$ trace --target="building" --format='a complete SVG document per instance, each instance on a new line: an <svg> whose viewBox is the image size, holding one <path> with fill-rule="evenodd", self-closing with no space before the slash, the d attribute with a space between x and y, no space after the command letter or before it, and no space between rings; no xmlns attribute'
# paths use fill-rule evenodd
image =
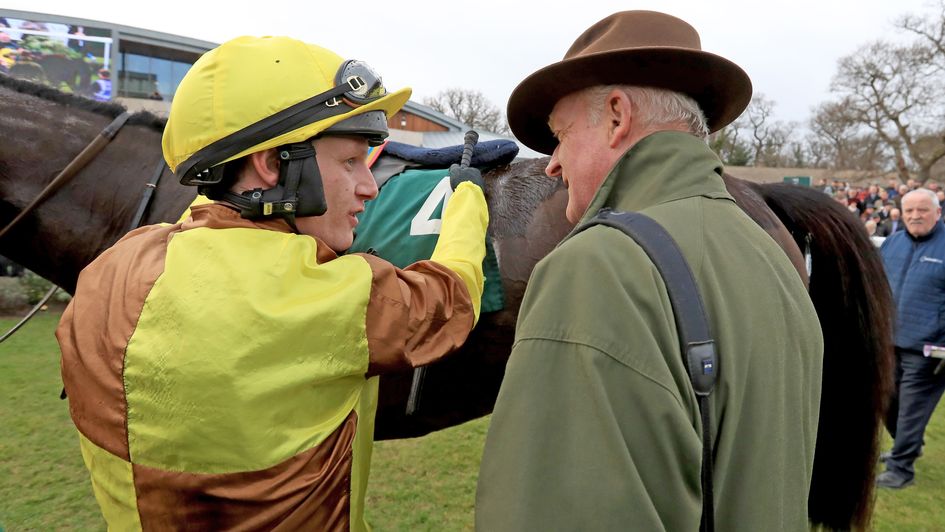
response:
<svg viewBox="0 0 945 532"><path fill-rule="evenodd" d="M57 15L0 8L0 73L34 80L54 86L64 91L119 103L132 111L147 110L159 116L166 116L175 92L184 75L203 53L215 47L216 43L111 23ZM392 140L418 146L434 148L462 144L468 126L428 107L411 101L389 121ZM514 139L491 132L479 131L481 140ZM519 143L522 159L542 156Z"/></svg>
<svg viewBox="0 0 945 532"><path fill-rule="evenodd" d="M159 115L166 115L172 97L184 75L201 54L213 47L215 43L100 21L0 8L0 72L19 77L24 77L47 83L67 92L77 93L103 100L117 101L131 110L149 110Z"/></svg>
<svg viewBox="0 0 945 532"><path fill-rule="evenodd" d="M462 122L437 111L429 107L409 100L402 110L390 119L391 139L398 142L429 148L439 148L463 144L465 133L471 128ZM519 147L518 159L526 159L544 157L544 155L529 148L512 137L484 130L477 130L480 141L497 140L501 139L515 141Z"/></svg>

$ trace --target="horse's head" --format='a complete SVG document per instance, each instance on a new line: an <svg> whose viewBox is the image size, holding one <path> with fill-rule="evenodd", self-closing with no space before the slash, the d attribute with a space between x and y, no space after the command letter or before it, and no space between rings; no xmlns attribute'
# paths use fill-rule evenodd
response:
<svg viewBox="0 0 945 532"><path fill-rule="evenodd" d="M522 290L535 263L542 258L574 227L565 217L565 207L567 203L567 192L560 178L549 178L543 173L549 159L543 158L513 163L493 170L485 174L485 190L490 212L490 235L494 238L503 278L508 282L521 283Z"/></svg>

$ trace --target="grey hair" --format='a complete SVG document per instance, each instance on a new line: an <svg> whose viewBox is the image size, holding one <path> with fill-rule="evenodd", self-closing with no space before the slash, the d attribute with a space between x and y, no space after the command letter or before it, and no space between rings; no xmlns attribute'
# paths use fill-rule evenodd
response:
<svg viewBox="0 0 945 532"><path fill-rule="evenodd" d="M640 126L645 129L652 129L658 126L669 125L682 125L692 134L703 140L707 139L709 132L704 113L694 99L684 94L660 88L625 85L599 85L584 89L584 96L589 108L588 119L592 125L598 124L605 104L604 99L613 89L623 90L634 106L642 110Z"/></svg>
<svg viewBox="0 0 945 532"><path fill-rule="evenodd" d="M919 188L909 192L903 196L903 199L908 196L914 194L918 194L920 193L929 197L932 201L933 205L937 208L942 207L936 193L926 188Z"/></svg>

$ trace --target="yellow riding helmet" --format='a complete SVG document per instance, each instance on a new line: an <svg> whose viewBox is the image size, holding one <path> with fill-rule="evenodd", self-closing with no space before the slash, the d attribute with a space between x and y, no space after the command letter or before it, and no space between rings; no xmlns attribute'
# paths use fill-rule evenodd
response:
<svg viewBox="0 0 945 532"><path fill-rule="evenodd" d="M346 61L330 50L286 37L238 37L202 55L184 77L175 94L162 140L163 154L168 165L186 184L201 184L196 174L231 160L259 151L309 139L340 122L371 111L383 111L386 117L393 115L406 103L411 93L409 87L389 94L384 88L378 75L360 61Z"/></svg>

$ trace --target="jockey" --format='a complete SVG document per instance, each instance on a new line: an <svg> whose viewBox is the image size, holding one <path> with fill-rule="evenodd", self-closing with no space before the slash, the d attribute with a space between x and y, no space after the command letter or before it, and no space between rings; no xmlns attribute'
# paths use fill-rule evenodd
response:
<svg viewBox="0 0 945 532"><path fill-rule="evenodd" d="M377 74L361 61L345 60L327 49L282 37L240 37L204 54L184 77L175 96L163 140L164 158L183 184L194 186L214 202L193 207L191 217L178 224L147 226L131 232L82 271L75 294L57 330L66 392L95 495L110 528L275 529L366 530L363 511L372 447L379 374L405 370L437 361L460 346L478 319L488 216L479 173L466 170L453 181L455 190L443 216L441 236L431 259L400 268L370 254L339 255L351 245L357 215L378 190L364 159L368 149L388 137L387 120L409 99L409 89L388 93Z"/></svg>

